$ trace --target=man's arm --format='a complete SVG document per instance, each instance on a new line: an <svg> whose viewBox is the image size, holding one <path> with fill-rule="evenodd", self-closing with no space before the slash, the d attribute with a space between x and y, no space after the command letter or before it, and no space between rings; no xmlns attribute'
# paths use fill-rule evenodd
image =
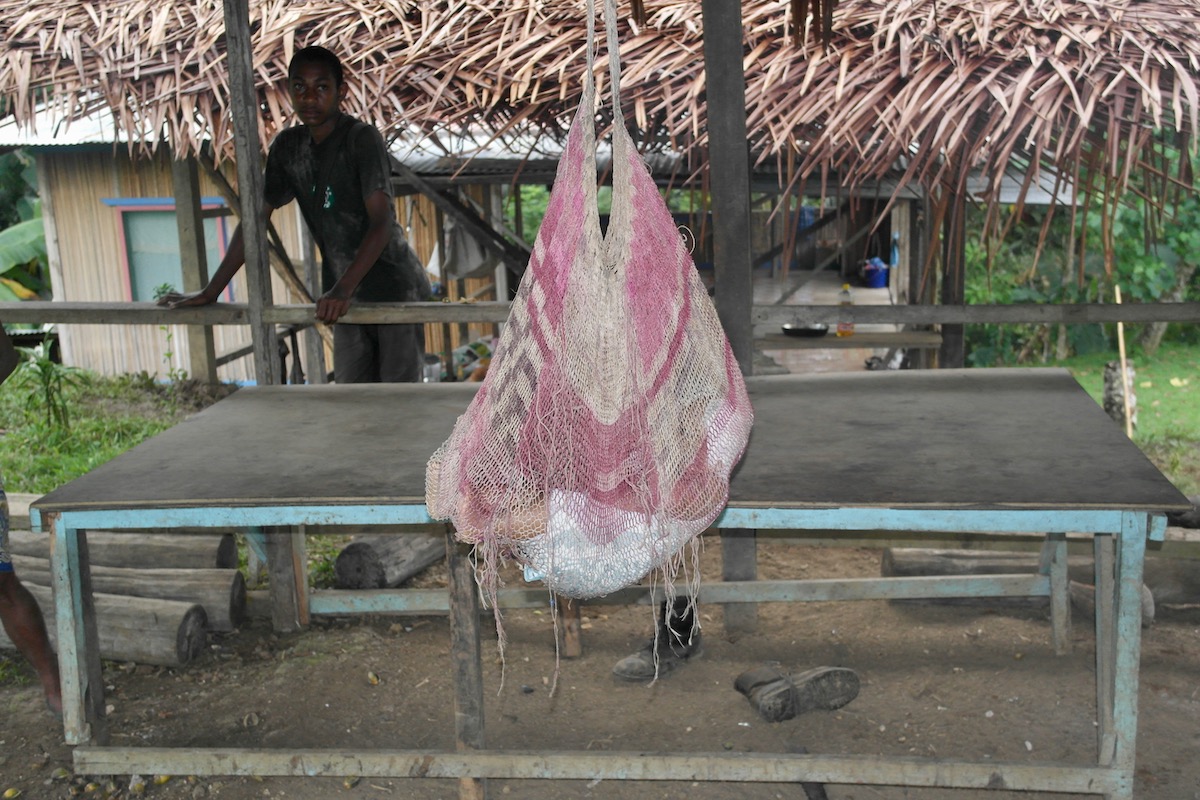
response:
<svg viewBox="0 0 1200 800"><path fill-rule="evenodd" d="M346 271L332 288L318 299L316 306L316 319L321 322L334 323L348 311L355 290L386 248L391 238L394 221L394 212L389 195L380 189L369 194L364 202L368 217L368 228L356 252L354 259Z"/></svg>
<svg viewBox="0 0 1200 800"><path fill-rule="evenodd" d="M226 287L245 263L245 249L241 223L239 222L232 236L225 254L216 272L201 291L190 293L171 292L158 299L158 304L172 308L207 305L216 302ZM269 220L274 210L270 204L264 203L263 210L264 218Z"/></svg>

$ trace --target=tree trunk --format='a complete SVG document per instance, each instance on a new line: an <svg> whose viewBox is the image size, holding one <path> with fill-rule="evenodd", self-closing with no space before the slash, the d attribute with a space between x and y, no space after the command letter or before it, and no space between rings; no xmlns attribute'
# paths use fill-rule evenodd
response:
<svg viewBox="0 0 1200 800"><path fill-rule="evenodd" d="M1169 323L1165 322L1153 322L1146 324L1138 338L1138 343L1145 355L1149 357L1154 355L1160 345ZM1176 275L1176 285L1169 294L1157 302L1182 302L1186 294L1187 288L1197 268L1196 265L1189 265L1185 263L1180 263Z"/></svg>
<svg viewBox="0 0 1200 800"><path fill-rule="evenodd" d="M334 565L335 588L342 589L394 588L446 556L445 536L440 534L366 534L358 536L339 553Z"/></svg>
<svg viewBox="0 0 1200 800"><path fill-rule="evenodd" d="M100 655L102 659L176 667L187 664L203 652L207 643L205 611L200 605L177 601L102 594L94 595ZM41 608L52 642L56 644L55 617L51 589L29 583L27 587ZM16 649L6 636L0 635L0 648Z"/></svg>
<svg viewBox="0 0 1200 800"><path fill-rule="evenodd" d="M233 533L117 533L97 531L87 533L91 565L134 568L232 569L237 567L237 546ZM9 539L9 553L14 554L49 559L49 535L12 530Z"/></svg>
<svg viewBox="0 0 1200 800"><path fill-rule="evenodd" d="M210 631L231 632L245 619L246 605L246 590L244 576L236 569L140 569L117 567L92 566L91 573L93 591L99 593L181 601L200 605L204 608ZM15 570L23 583L48 587L52 585L50 561L36 557L16 555L13 559Z"/></svg>

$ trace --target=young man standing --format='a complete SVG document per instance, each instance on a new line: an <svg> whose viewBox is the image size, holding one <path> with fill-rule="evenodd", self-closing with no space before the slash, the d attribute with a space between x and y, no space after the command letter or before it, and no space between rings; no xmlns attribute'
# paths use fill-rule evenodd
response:
<svg viewBox="0 0 1200 800"><path fill-rule="evenodd" d="M336 323L354 302L408 302L427 298L431 291L425 271L408 244L396 220L387 149L378 130L340 111L340 106L348 91L341 62L331 51L320 47L306 47L295 54L289 66L289 93L300 124L282 131L272 143L265 167L264 217L295 199L322 256L322 293L316 304L316 318L323 323ZM421 326L413 324L379 325L337 325L334 329L335 380L339 383L386 382L421 381L423 344ZM246 259L240 223L218 269L203 291L191 294L169 293L158 302L171 308L214 303Z"/></svg>

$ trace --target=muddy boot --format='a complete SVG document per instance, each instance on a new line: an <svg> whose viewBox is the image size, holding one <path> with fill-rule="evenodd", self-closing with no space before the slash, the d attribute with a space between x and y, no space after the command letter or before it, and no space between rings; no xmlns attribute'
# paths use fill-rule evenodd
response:
<svg viewBox="0 0 1200 800"><path fill-rule="evenodd" d="M857 697L860 686L859 676L853 670L837 667L821 667L794 675L783 672L777 665L768 664L744 672L735 679L735 688L744 695L763 718L769 722L780 722L814 710L834 710L847 704Z"/></svg>
<svg viewBox="0 0 1200 800"><path fill-rule="evenodd" d="M695 608L688 598L676 598L671 608L664 602L658 615L658 629L656 635L640 650L620 660L613 668L613 674L623 680L645 682L667 673L699 654L701 637L699 629L695 625Z"/></svg>

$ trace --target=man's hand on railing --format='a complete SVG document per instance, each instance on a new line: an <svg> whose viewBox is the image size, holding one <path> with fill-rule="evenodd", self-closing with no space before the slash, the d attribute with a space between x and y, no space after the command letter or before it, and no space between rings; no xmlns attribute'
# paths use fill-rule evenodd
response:
<svg viewBox="0 0 1200 800"><path fill-rule="evenodd" d="M205 290L191 293L170 292L157 299L157 305L173 309L182 307L201 306L213 303L216 298L208 295Z"/></svg>

